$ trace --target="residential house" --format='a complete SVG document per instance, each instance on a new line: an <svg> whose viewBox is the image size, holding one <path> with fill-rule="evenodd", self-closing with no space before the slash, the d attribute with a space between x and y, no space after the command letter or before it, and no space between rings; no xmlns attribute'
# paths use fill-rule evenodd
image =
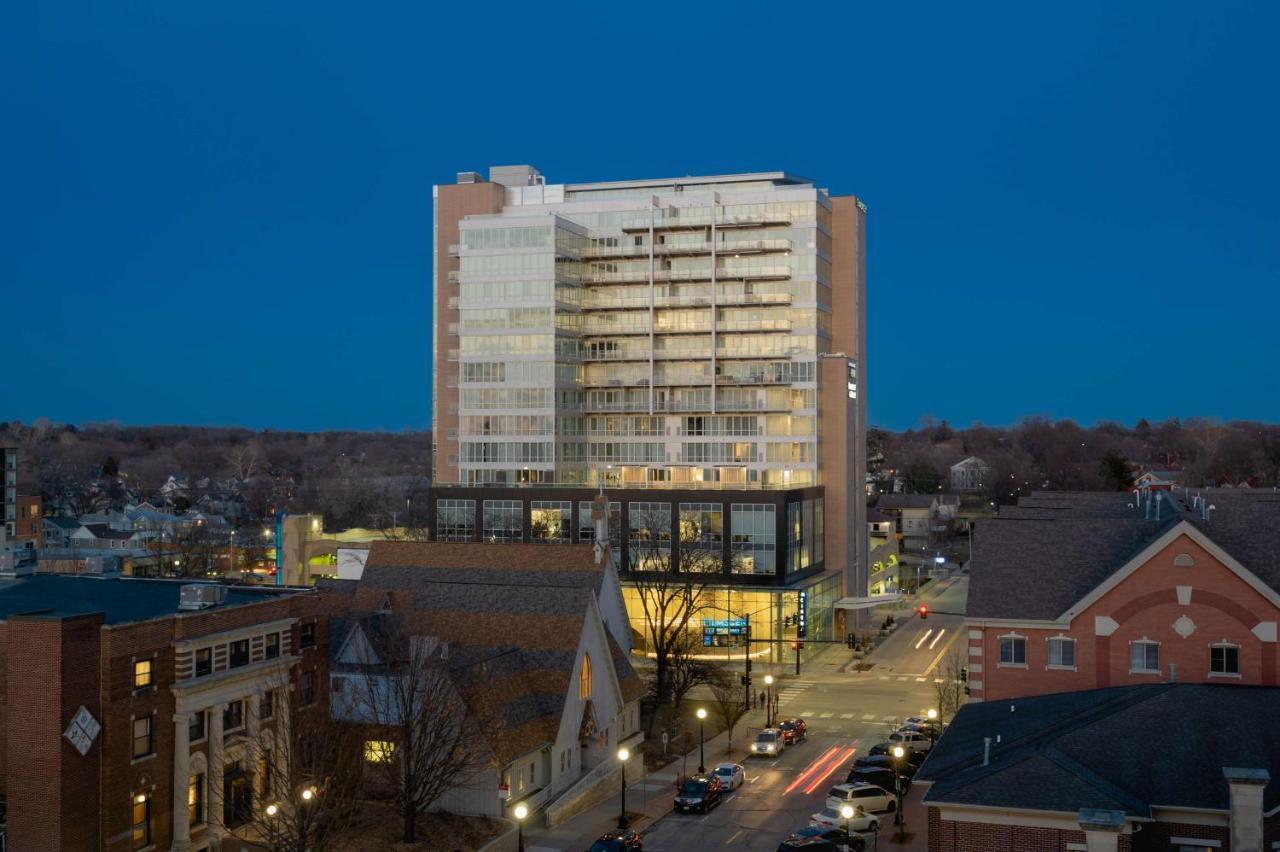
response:
<svg viewBox="0 0 1280 852"><path fill-rule="evenodd" d="M104 523L85 523L81 522L77 529L68 538L68 545L74 549L129 550L139 550L145 547L144 543L145 537L143 533L130 530L116 530Z"/></svg>
<svg viewBox="0 0 1280 852"><path fill-rule="evenodd" d="M990 465L977 456L970 456L950 466L950 487L953 492L973 492L980 491L986 486L991 470Z"/></svg>
<svg viewBox="0 0 1280 852"><path fill-rule="evenodd" d="M44 536L43 548L69 548L71 545L70 536L80 528L80 522L76 518L58 516L43 519L42 527Z"/></svg>
<svg viewBox="0 0 1280 852"><path fill-rule="evenodd" d="M914 549L934 543L941 530L945 530L945 523L939 519L939 495L917 494L884 494L878 500L874 508L883 513L897 518L897 531L904 540L904 549Z"/></svg>
<svg viewBox="0 0 1280 852"><path fill-rule="evenodd" d="M1177 488L1182 487L1185 482L1185 472L1180 470L1162 470L1148 469L1134 478L1134 487L1139 490L1162 490L1167 491Z"/></svg>
<svg viewBox="0 0 1280 852"><path fill-rule="evenodd" d="M1035 493L992 518L976 521L967 609L969 685L973 698L986 700L1165 681L1277 685L1280 669L1276 652L1280 602L1280 495L1273 492L1222 490L1181 497L1178 492L1120 493Z"/></svg>
<svg viewBox="0 0 1280 852"><path fill-rule="evenodd" d="M603 790L613 791L617 749L640 741L639 700L646 689L608 625L599 601L607 560L597 564L588 545L490 545L475 543L374 542L360 581L329 581L324 587L349 593L351 618L336 626L331 685L333 715L358 724L370 721L359 685L380 666L390 646L384 637L398 633L440 649L438 659L485 740L485 753L466 784L448 792L436 806L454 812L499 817L522 801L534 812L551 812ZM375 748L365 751L375 759L380 752ZM510 794L499 796L500 785Z"/></svg>
<svg viewBox="0 0 1280 852"><path fill-rule="evenodd" d="M40 546L43 538L42 499L40 495L17 495L15 527L13 538L16 545L31 548L36 548Z"/></svg>
<svg viewBox="0 0 1280 852"><path fill-rule="evenodd" d="M965 705L943 734L914 778L925 789L929 852L967 852L974 850L1047 850L1094 852L1216 852L1280 848L1280 785L1271 780L1280 772L1280 726L1268 722L1280 717L1280 689L1213 684L1149 683Z"/></svg>

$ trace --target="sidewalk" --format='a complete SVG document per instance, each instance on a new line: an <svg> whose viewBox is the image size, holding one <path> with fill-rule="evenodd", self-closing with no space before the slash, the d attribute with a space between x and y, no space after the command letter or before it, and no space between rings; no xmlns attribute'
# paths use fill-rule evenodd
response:
<svg viewBox="0 0 1280 852"><path fill-rule="evenodd" d="M699 749L696 745L688 754L676 756L670 763L640 779L628 778L626 797L629 828L642 833L672 811L676 780L682 774L694 774L698 767ZM548 848L588 848L594 840L607 831L617 828L620 809L620 795L616 794L554 829L526 828L524 833L527 852ZM732 752L727 751L728 736L724 731L705 742L705 764L708 770L723 762L744 762L747 752L747 747L765 721L764 709L753 709L745 714L735 727Z"/></svg>

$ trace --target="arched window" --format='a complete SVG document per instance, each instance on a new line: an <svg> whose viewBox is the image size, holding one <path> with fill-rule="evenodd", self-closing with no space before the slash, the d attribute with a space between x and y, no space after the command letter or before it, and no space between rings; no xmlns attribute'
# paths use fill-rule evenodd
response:
<svg viewBox="0 0 1280 852"><path fill-rule="evenodd" d="M580 673L579 684L579 695L580 699L586 700L590 698L592 690L592 678L590 655L584 652Z"/></svg>

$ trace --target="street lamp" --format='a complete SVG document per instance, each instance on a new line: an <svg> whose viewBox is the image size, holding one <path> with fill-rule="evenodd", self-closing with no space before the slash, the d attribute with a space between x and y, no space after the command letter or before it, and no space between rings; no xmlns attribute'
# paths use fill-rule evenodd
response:
<svg viewBox="0 0 1280 852"><path fill-rule="evenodd" d="M901 763L906 751L899 745L893 748L893 754L895 766L895 772L898 776L895 781L896 807L894 817L895 824L899 826L899 837L901 837L905 820L903 814L902 778Z"/></svg>
<svg viewBox="0 0 1280 852"><path fill-rule="evenodd" d="M628 749L624 748L620 748L616 754L621 764L621 805L618 826L619 830L626 830L628 823L626 813L626 774L625 776L626 762L630 756Z"/></svg>
<svg viewBox="0 0 1280 852"><path fill-rule="evenodd" d="M523 803L518 803L514 809L513 814L517 823L518 835L518 841L517 852L524 852L522 827L523 821L528 816L528 807Z"/></svg>
<svg viewBox="0 0 1280 852"><path fill-rule="evenodd" d="M772 692L772 687L774 680L773 675L766 675L764 679L766 686L766 728L772 728L772 707L773 703Z"/></svg>
<svg viewBox="0 0 1280 852"><path fill-rule="evenodd" d="M933 708L929 708L926 712L926 717L931 724L929 726L929 731L931 746L936 743L935 728L939 715L937 709Z"/></svg>
<svg viewBox="0 0 1280 852"><path fill-rule="evenodd" d="M845 804L840 809L840 814L845 822L845 844L847 848L850 844L850 821L854 815L854 809L850 804Z"/></svg>
<svg viewBox="0 0 1280 852"><path fill-rule="evenodd" d="M265 809L266 813L269 817L273 817L277 815L279 811L279 805L272 803Z"/></svg>
<svg viewBox="0 0 1280 852"><path fill-rule="evenodd" d="M696 715L699 721L700 751L700 757L698 770L699 774L705 774L705 720L707 713L704 708L698 708Z"/></svg>

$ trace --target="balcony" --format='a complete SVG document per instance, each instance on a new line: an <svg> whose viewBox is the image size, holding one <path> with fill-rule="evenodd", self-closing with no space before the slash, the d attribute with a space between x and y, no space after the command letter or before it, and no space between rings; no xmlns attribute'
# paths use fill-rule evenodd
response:
<svg viewBox="0 0 1280 852"><path fill-rule="evenodd" d="M666 208L657 214L651 223L647 216L640 216L628 223L622 223L621 230L628 233L646 232L652 227L657 231L689 230L709 228L713 222L710 208ZM792 224L792 217L787 213L767 214L763 213L755 215L727 216L716 216L715 228L746 228L772 226L784 226ZM675 210L680 211L678 215L670 215Z"/></svg>
<svg viewBox="0 0 1280 852"><path fill-rule="evenodd" d="M788 266L741 269L718 267L714 270L714 279L719 280L786 280L791 278L791 271ZM586 273L582 279L585 284L609 284L648 283L650 279L649 269L638 269L625 271ZM712 269L708 267L704 269L686 270L653 270L651 279L655 282L689 282L710 281L713 277Z"/></svg>
<svg viewBox="0 0 1280 852"><path fill-rule="evenodd" d="M455 270L448 271L446 278L449 284L455 284L459 283L459 271Z"/></svg>
<svg viewBox="0 0 1280 852"><path fill-rule="evenodd" d="M462 246L456 243L448 245L448 254L453 257L459 257Z"/></svg>
<svg viewBox="0 0 1280 852"><path fill-rule="evenodd" d="M765 240L748 240L726 241L714 244L706 241L682 243L657 243L652 246L652 254L656 257L691 256L710 255L714 247L716 254L757 254L775 252L790 252L793 242L788 239L770 239ZM592 246L579 251L582 258L603 259L619 258L624 259L646 258L650 256L650 246L646 245Z"/></svg>

